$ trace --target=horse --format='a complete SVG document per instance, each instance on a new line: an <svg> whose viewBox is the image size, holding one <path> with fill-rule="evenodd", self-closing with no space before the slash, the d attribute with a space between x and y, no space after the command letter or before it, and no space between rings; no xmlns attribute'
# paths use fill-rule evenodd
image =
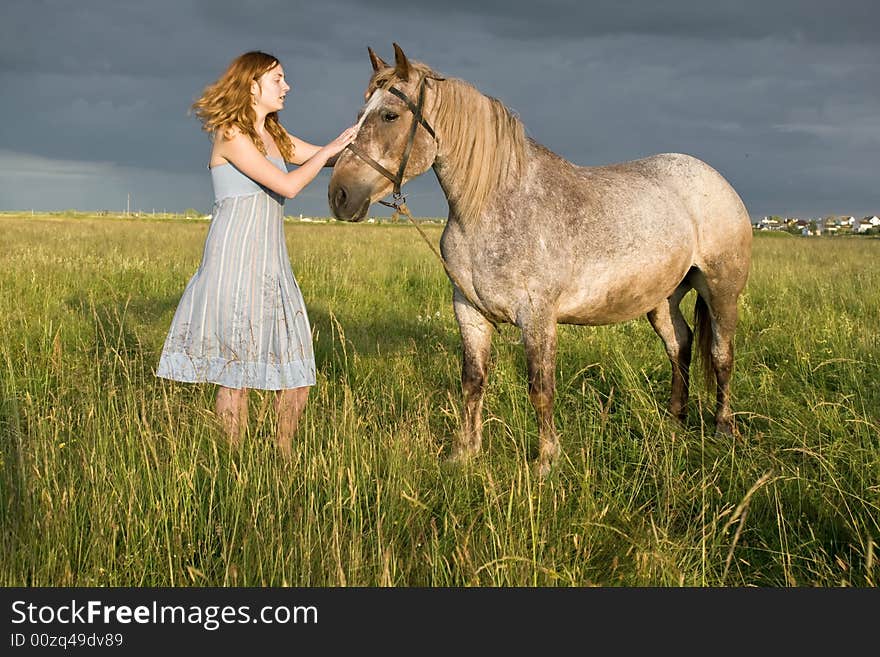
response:
<svg viewBox="0 0 880 657"><path fill-rule="evenodd" d="M746 284L750 268L752 229L746 206L728 181L708 164L690 155L671 152L604 166L577 166L526 135L521 119L498 99L486 95L464 80L443 77L421 61L409 60L398 44L394 43L395 63L390 66L368 47L373 71L367 85L357 138L336 160L328 186L328 203L336 220L363 221L371 204L384 198L392 191L399 202L402 183L433 169L449 205L448 218L440 240L440 254L453 287L453 307L461 337L462 424L453 441L450 458L458 462L479 453L482 445L482 409L493 330L502 322L520 328L527 364L528 392L537 420L540 447L534 465L539 476L549 473L561 452L553 415L558 324L607 325L645 316L663 343L673 371L668 412L681 423L686 422L692 348L695 340L708 382L716 384L715 435L737 436L729 398L739 297ZM693 331L678 306L690 290L696 290Z"/></svg>

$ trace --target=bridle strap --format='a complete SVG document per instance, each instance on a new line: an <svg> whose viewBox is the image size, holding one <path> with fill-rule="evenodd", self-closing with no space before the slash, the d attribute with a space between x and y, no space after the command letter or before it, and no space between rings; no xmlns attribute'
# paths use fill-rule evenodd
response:
<svg viewBox="0 0 880 657"><path fill-rule="evenodd" d="M420 87L419 100L418 105L414 105L410 99L402 92L395 87L390 87L388 91L403 101L414 115L416 121L422 125L435 140L436 136L432 128L423 117L422 111L424 92L424 77Z"/></svg>
<svg viewBox="0 0 880 657"><path fill-rule="evenodd" d="M423 79L419 87L419 93L418 104L415 108L411 108L413 115L413 119L410 128L409 135L402 159L397 174L394 191L395 196L401 193L400 187L402 183L405 170L414 142L416 131L421 121L421 109L423 104L425 92L425 84ZM399 92L394 95L400 97ZM406 100L408 106L411 104Z"/></svg>
<svg viewBox="0 0 880 657"><path fill-rule="evenodd" d="M353 142L346 147L385 177L396 183L396 178L391 172L359 148L355 146Z"/></svg>

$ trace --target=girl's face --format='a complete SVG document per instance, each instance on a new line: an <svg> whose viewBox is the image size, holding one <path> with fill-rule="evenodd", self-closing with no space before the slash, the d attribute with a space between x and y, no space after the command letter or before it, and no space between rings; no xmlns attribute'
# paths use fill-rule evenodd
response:
<svg viewBox="0 0 880 657"><path fill-rule="evenodd" d="M262 75L259 79L254 81L252 85L252 92L256 101L256 106L265 108L267 112L276 112L284 108L285 95L289 91L290 87L285 80L283 67L279 63Z"/></svg>

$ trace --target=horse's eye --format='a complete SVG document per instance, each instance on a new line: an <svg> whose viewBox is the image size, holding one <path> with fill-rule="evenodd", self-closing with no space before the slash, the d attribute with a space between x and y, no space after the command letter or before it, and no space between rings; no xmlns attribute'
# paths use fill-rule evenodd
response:
<svg viewBox="0 0 880 657"><path fill-rule="evenodd" d="M387 122L391 122L395 121L398 117L398 114L391 112L384 112L382 115L382 119Z"/></svg>

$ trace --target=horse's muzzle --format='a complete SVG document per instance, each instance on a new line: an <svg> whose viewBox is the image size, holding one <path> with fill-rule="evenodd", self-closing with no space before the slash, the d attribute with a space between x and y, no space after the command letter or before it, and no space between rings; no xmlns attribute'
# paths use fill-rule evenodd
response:
<svg viewBox="0 0 880 657"><path fill-rule="evenodd" d="M344 185L331 181L328 191L328 202L333 216L338 220L357 222L362 220L366 217L370 204L370 195L368 190L349 189Z"/></svg>

